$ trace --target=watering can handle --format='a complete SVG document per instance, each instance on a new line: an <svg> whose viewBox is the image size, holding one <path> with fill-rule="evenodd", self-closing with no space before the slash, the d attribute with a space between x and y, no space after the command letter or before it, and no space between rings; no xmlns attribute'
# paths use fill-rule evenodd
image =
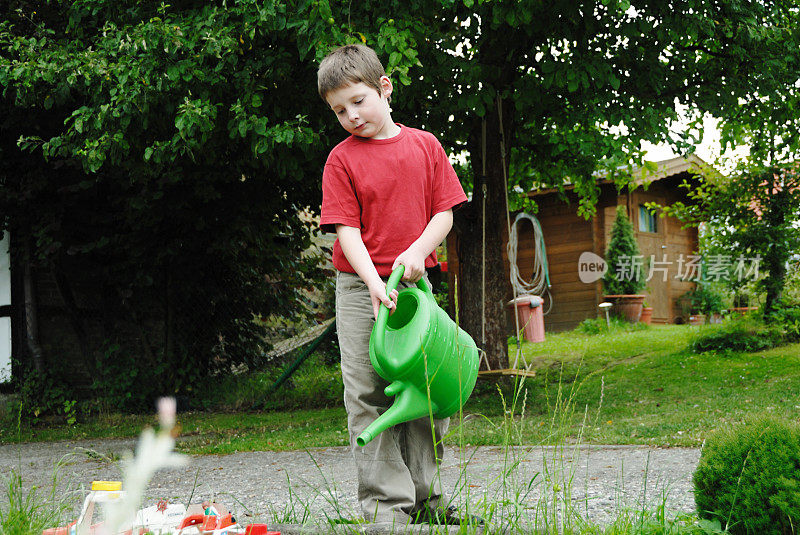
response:
<svg viewBox="0 0 800 535"><path fill-rule="evenodd" d="M386 291L388 295L392 290L396 289L404 273L405 267L404 265L400 264L391 274L387 282ZM427 294L432 295L432 291L428 284L425 282L424 278L420 278L416 283L418 288ZM385 309L388 311L387 307L383 306L381 310Z"/></svg>
<svg viewBox="0 0 800 535"><path fill-rule="evenodd" d="M375 346L381 352L384 345L384 335L389 314L389 308L382 304L380 305L376 322L375 327L373 331L376 337ZM387 296L391 291L396 289L404 273L405 266L401 264L394 270L387 281L386 290ZM432 296L432 290L422 277L416 283L417 287L427 294Z"/></svg>

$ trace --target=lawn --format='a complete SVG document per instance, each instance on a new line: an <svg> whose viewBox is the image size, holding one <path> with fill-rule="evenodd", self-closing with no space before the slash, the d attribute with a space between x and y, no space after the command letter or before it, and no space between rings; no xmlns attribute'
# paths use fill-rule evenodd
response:
<svg viewBox="0 0 800 535"><path fill-rule="evenodd" d="M528 394L526 434L532 441L547 440L545 434L535 431L553 417L553 402L560 387L563 396L571 398L575 414L570 420L573 437L582 429L583 442L602 444L655 444L663 446L699 446L710 431L740 421L750 414L775 414L797 419L800 411L800 343L753 353L693 353L686 348L699 328L686 326L669 325L612 334L585 335L573 332L551 335L542 344L523 344L523 356L537 372L537 377L526 385ZM476 399L477 404L486 403L488 398Z"/></svg>
<svg viewBox="0 0 800 535"><path fill-rule="evenodd" d="M800 408L800 343L755 353L713 353L695 354L686 349L698 328L672 325L639 330L590 335L573 332L549 335L543 344L522 344L522 356L538 374L515 386L481 381L464 409L464 418L454 417L448 442L481 445L503 444L509 438L515 443L533 444L556 443L564 439L596 444L647 444L663 446L699 446L712 430L740 421L748 415L770 413L797 419ZM189 412L178 415L181 432L180 450L193 453L224 453L253 450L286 450L347 444L346 418L342 406L328 408L261 412ZM0 433L1 442L135 436L154 418L111 414L73 425L4 426Z"/></svg>

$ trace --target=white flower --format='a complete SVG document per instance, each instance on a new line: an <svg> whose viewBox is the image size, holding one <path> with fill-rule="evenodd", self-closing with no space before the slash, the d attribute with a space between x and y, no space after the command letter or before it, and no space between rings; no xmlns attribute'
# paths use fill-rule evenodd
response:
<svg viewBox="0 0 800 535"><path fill-rule="evenodd" d="M105 535L113 535L130 529L142 502L142 498L152 477L158 469L184 466L188 461L188 457L173 452L175 441L171 434L175 421L176 404L174 398L161 398L158 403L160 429L157 434L150 428L145 429L140 436L135 456L123 459L122 464L124 498L109 504L104 530Z"/></svg>

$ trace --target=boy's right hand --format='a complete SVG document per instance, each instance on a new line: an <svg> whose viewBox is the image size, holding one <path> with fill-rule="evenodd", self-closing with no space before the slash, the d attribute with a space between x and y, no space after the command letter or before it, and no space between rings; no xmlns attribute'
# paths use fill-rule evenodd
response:
<svg viewBox="0 0 800 535"><path fill-rule="evenodd" d="M386 288L386 284L381 280L380 280L372 285L368 285L370 295L373 308L374 318L377 319L379 308L381 304L385 305L389 310L390 315L395 311L397 302L398 292L395 288L387 297Z"/></svg>

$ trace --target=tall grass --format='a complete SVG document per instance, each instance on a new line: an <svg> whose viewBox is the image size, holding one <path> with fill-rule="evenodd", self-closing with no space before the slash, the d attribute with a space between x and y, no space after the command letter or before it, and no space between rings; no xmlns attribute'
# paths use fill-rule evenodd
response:
<svg viewBox="0 0 800 535"><path fill-rule="evenodd" d="M479 448L467 446L463 437L464 425L462 416L452 427L448 437L458 445L456 452L460 468L452 495L448 496L448 505L457 505L463 515L478 515L486 521L485 528L467 524L460 527L458 533L606 534L610 535L645 534L682 535L688 533L713 533L714 526L707 526L692 515L671 513L667 508L669 489L664 487L656 496L648 496L649 458L645 472L643 490L634 503L627 503L623 485L607 489L615 498L615 510L609 523L601 525L591 518L588 498L577 499L575 489L582 434L575 436L572 422L577 415L583 419L583 427L592 426L598 420L602 407L603 392L599 395L600 403L594 407L579 407L575 399L584 382L560 376L554 396L548 398L549 413L547 438L540 445L542 464L532 473L528 470L527 455L532 451L524 434L528 389L524 378L516 379L510 389L497 387L497 394L502 400L504 416L498 430L503 435L502 462L489 481L479 480L466 469ZM291 505L273 513L271 520L278 523L295 523L321 530L331 529L338 533L363 533L366 528L355 513L342 504L335 484L319 469L324 483L313 491L315 498L309 499L295 494ZM393 526L394 533L418 532L421 527L412 525ZM430 525L426 528L429 533L447 533L447 527ZM321 504L325 510L320 513Z"/></svg>
<svg viewBox="0 0 800 535"><path fill-rule="evenodd" d="M512 533L563 533L572 532L585 524L573 500L573 488L582 434L580 430L576 441L567 440L573 433L571 424L576 412L575 395L583 383L572 381L567 388L560 376L554 398L547 397L549 417L547 437L542 443L555 444L550 446L541 445L542 468L529 475L523 468L524 455L528 450L524 445L529 444L524 433L528 392L525 377L517 377L511 390L511 398L507 400L501 388L497 388L504 410L501 433L503 437L503 465L492 484L493 490L485 492L477 504L476 513L484 517L490 529L502 526ZM584 426L590 410L586 406L583 410Z"/></svg>
<svg viewBox="0 0 800 535"><path fill-rule="evenodd" d="M603 405L579 407L575 400L584 383L559 376L558 387L552 397L548 397L548 438L540 446L543 462L533 473L526 470L526 456L530 451L525 434L526 404L530 394L524 378L517 379L509 388L496 388L505 409L499 431L504 436L502 463L490 482L476 481L466 468L479 448L466 446L463 435L465 425L463 415L452 426L450 436L459 437L457 452L460 468L454 493L447 499L464 513L482 516L486 522L485 528L467 525L461 527L459 533L493 533L600 534L605 535L715 533L716 526L698 521L695 516L670 514L667 508L667 490L657 497L655 505L650 505L647 495L643 493L634 504L625 503L619 488L608 490L616 493L616 510L610 523L601 526L590 518L588 501L576 499L575 478L579 466L578 457L581 446L581 435L575 437L571 423L576 414L581 415L586 427L598 419ZM267 524L300 524L308 532L362 533L369 529L343 501L335 482L323 473L312 454L307 453L322 475L323 484L314 486L310 497L295 490L287 474L287 484L290 494L287 505L268 511ZM53 491L41 496L36 489L25 492L21 476L13 472L6 486L7 503L0 507L0 534L39 535L44 528L63 524L67 500L74 500L74 496L65 497L55 492L57 479L54 475ZM419 532L420 526L398 525L393 527L394 533ZM447 527L429 526L428 533L447 533Z"/></svg>
<svg viewBox="0 0 800 535"><path fill-rule="evenodd" d="M19 470L12 468L8 475L2 476L3 492L3 498L0 504L0 535L40 535L44 529L55 526L62 522L67 512L71 507L69 499L75 492L59 490L65 482L68 490L68 482L63 481L61 468L68 462L69 456L62 457L54 465L49 488L45 489L46 496L39 495L40 489L35 486L29 489L25 488L21 472L22 459L20 454L19 464ZM20 404L16 417L16 431L20 434L22 418L22 408Z"/></svg>
<svg viewBox="0 0 800 535"><path fill-rule="evenodd" d="M0 504L0 534L7 535L40 535L44 529L62 524L66 517L66 513L71 509L71 500L76 498L75 492L63 492L60 488L63 482L61 469L67 460L62 459L54 465L51 485L46 489L41 489L34 487L26 489L20 472L13 468L8 475L3 477L3 500Z"/></svg>
<svg viewBox="0 0 800 535"><path fill-rule="evenodd" d="M628 503L624 495L624 488L608 489L609 493L615 493L615 510L610 524L600 525L590 517L587 491L583 500L576 499L575 484L584 429L596 423L600 416L604 394L601 387L598 405L578 407L576 398L586 379L579 381L580 364L574 378L564 376L561 368L554 396L547 398L549 417L547 435L536 448L541 450L542 465L532 473L525 471L525 454L531 452L524 433L528 392L525 377L515 379L509 400L501 388L497 389L505 410L501 430L503 438L503 463L488 489L471 504L469 494L452 496L451 500L465 506L465 511L484 517L486 521L485 533L600 534L657 534L714 533L715 526L707 526L692 515L671 513L667 507L669 488L662 488L658 496L648 497L649 457L644 476L643 491L634 504ZM464 466L456 490L470 489L469 476ZM577 416L582 422L576 436L572 423ZM471 452L462 450L467 459L478 450L474 447ZM472 527L466 527L460 532L471 533L477 530Z"/></svg>
<svg viewBox="0 0 800 535"><path fill-rule="evenodd" d="M713 533L713 528L700 523L695 516L671 514L667 507L668 489L664 489L653 506L647 497L649 460L642 493L635 504L626 503L623 489L608 489L616 494L616 507L612 522L601 526L590 517L588 496L581 501L575 499L575 478L585 429L597 425L602 408L604 395L604 380L600 376L600 394L596 406L578 406L578 394L587 380L598 373L593 372L581 378L581 361L564 376L565 368L561 365L555 392L548 388L549 381L544 382L548 419L539 424L549 426L540 444L543 462L540 468L531 473L525 469L525 455L529 452L530 436L526 436L526 406L529 396L529 390L524 377L516 378L510 388L496 387L503 409L503 419L495 425L489 417L476 415L495 427L502 440L502 463L489 482L481 480L477 486L467 467L479 449L466 444L463 408L446 438L457 445L456 451L460 468L453 493L448 499L448 503L459 507L463 516L476 515L485 519L485 527L468 524L460 526L459 533L477 533L610 534L656 534ZM356 513L346 510L339 501L336 487L323 475L324 486L316 491L317 497L322 497L329 511L320 525L313 510L317 505L312 501L301 502L303 507L286 509L273 516L273 521L335 527L337 532L364 532ZM418 531L419 526L394 526L394 532ZM447 532L447 528L432 525L427 528L431 534ZM576 417L581 421L576 435L574 424ZM441 480L441 470L437 476Z"/></svg>

